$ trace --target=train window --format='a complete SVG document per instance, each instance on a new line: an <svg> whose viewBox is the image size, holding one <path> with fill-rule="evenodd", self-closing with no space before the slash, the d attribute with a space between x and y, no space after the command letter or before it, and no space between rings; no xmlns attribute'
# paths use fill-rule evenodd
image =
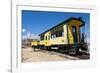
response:
<svg viewBox="0 0 100 73"><path fill-rule="evenodd" d="M64 32L63 31L59 31L56 33L56 37L60 37L64 35Z"/></svg>
<svg viewBox="0 0 100 73"><path fill-rule="evenodd" d="M55 38L60 36L60 35L57 31L56 33L51 35L51 39Z"/></svg>
<svg viewBox="0 0 100 73"><path fill-rule="evenodd" d="M55 33L51 34L51 39L58 37L64 36L64 31L62 30L60 31L56 31Z"/></svg>
<svg viewBox="0 0 100 73"><path fill-rule="evenodd" d="M62 35L62 31L59 32L59 37L63 36Z"/></svg>
<svg viewBox="0 0 100 73"><path fill-rule="evenodd" d="M48 36L48 40L50 40L50 36Z"/></svg>
<svg viewBox="0 0 100 73"><path fill-rule="evenodd" d="M60 35L57 33L54 35L57 37Z"/></svg>
<svg viewBox="0 0 100 73"><path fill-rule="evenodd" d="M51 37L52 40L54 38L54 34L52 34Z"/></svg>
<svg viewBox="0 0 100 73"><path fill-rule="evenodd" d="M53 33L52 38L54 38L54 34Z"/></svg>
<svg viewBox="0 0 100 73"><path fill-rule="evenodd" d="M53 37L53 35L51 35L51 40Z"/></svg>
<svg viewBox="0 0 100 73"><path fill-rule="evenodd" d="M47 40L47 36L45 36L45 40Z"/></svg>
<svg viewBox="0 0 100 73"><path fill-rule="evenodd" d="M40 36L40 40L44 40L44 36Z"/></svg>
<svg viewBox="0 0 100 73"><path fill-rule="evenodd" d="M62 32L62 36L64 36L64 32Z"/></svg>
<svg viewBox="0 0 100 73"><path fill-rule="evenodd" d="M56 35L54 33L53 38L56 38Z"/></svg>

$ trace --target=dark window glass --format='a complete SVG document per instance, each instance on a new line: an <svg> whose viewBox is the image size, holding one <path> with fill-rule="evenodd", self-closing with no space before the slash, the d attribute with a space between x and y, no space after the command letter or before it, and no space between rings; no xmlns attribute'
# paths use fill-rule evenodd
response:
<svg viewBox="0 0 100 73"><path fill-rule="evenodd" d="M50 40L50 36L48 36L48 40Z"/></svg>

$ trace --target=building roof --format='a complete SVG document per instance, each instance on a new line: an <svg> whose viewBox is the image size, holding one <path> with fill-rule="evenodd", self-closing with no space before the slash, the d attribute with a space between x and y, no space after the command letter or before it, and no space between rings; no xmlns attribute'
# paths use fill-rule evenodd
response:
<svg viewBox="0 0 100 73"><path fill-rule="evenodd" d="M62 22L51 28L45 31L40 34L39 35L39 36L55 28L61 25L63 25L63 24L68 22L72 20L78 20L83 23L82 24L81 26L84 26L85 24L85 23L82 19L82 17L78 18L72 17L68 19L63 21L64 22Z"/></svg>

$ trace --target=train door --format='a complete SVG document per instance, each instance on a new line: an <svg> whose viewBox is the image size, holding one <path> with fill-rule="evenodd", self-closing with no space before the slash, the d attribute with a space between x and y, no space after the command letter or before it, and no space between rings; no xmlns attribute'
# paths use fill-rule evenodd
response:
<svg viewBox="0 0 100 73"><path fill-rule="evenodd" d="M74 43L77 44L78 42L77 31L77 27L76 26L72 26L72 30L73 38Z"/></svg>
<svg viewBox="0 0 100 73"><path fill-rule="evenodd" d="M45 46L50 46L50 32L47 32L45 35Z"/></svg>

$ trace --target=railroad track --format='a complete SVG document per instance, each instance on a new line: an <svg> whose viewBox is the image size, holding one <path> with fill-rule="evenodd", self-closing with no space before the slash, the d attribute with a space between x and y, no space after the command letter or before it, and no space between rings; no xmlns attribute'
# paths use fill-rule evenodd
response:
<svg viewBox="0 0 100 73"><path fill-rule="evenodd" d="M70 55L66 52L61 52L55 49L51 49L49 50L45 50L42 52L48 51L48 53L52 55L55 54L65 58L68 58L72 60L81 60L81 59L85 60L90 59L90 54L85 52L80 51L77 55Z"/></svg>

